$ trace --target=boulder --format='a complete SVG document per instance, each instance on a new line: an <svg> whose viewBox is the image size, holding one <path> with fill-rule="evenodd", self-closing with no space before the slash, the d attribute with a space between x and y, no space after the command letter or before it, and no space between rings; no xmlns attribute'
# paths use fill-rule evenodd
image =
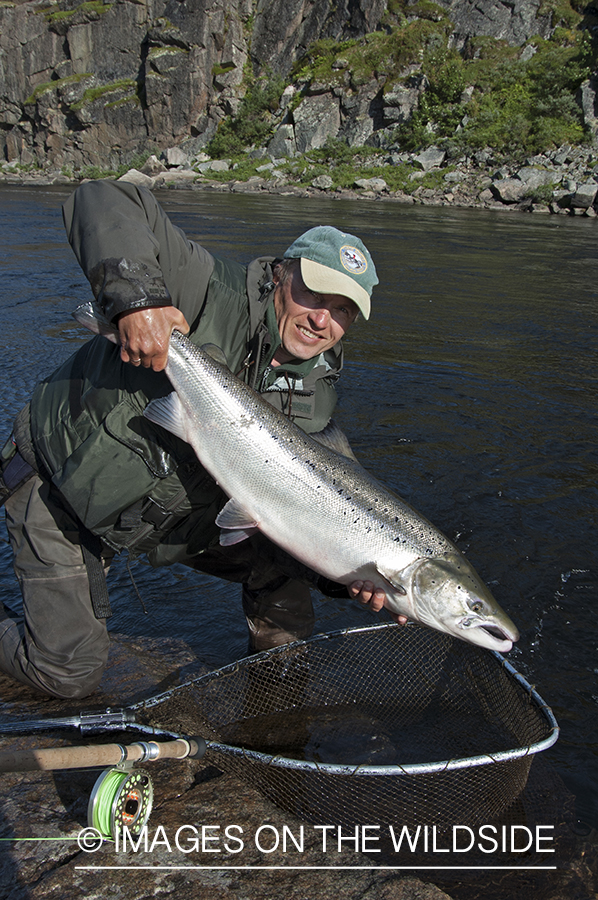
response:
<svg viewBox="0 0 598 900"><path fill-rule="evenodd" d="M378 178L375 177L366 179L367 178L355 179L354 186L361 189L378 193L389 190L386 181L382 178Z"/></svg>
<svg viewBox="0 0 598 900"><path fill-rule="evenodd" d="M292 124L286 124L280 125L267 147L267 155L275 157L294 157L297 153L297 147L295 139L295 132Z"/></svg>
<svg viewBox="0 0 598 900"><path fill-rule="evenodd" d="M212 171L228 171L230 168L230 161L224 160L209 160L209 161L201 163L197 166L197 170L203 174Z"/></svg>
<svg viewBox="0 0 598 900"><path fill-rule="evenodd" d="M311 183L312 187L323 189L330 189L333 185L333 179L329 175L323 174L316 177Z"/></svg>
<svg viewBox="0 0 598 900"><path fill-rule="evenodd" d="M446 158L446 152L435 147L431 147L419 154L413 157L413 161L418 165L426 172L433 168L440 167Z"/></svg>
<svg viewBox="0 0 598 900"><path fill-rule="evenodd" d="M324 145L328 137L335 138L338 134L341 124L339 99L328 93L306 97L293 113L295 138L298 152L303 153L320 148Z"/></svg>
<svg viewBox="0 0 598 900"><path fill-rule="evenodd" d="M594 146L598 145L598 103L597 99L598 77L594 74L590 78L583 82L579 89L577 98L583 112L584 125L591 134Z"/></svg>
<svg viewBox="0 0 598 900"><path fill-rule="evenodd" d="M560 182L560 176L553 170L538 168L532 166L519 169L516 174L518 179L528 186L529 191L545 185L554 184Z"/></svg>
<svg viewBox="0 0 598 900"><path fill-rule="evenodd" d="M179 147L172 147L163 151L161 155L168 167L184 166L189 164L189 158L186 152Z"/></svg>
<svg viewBox="0 0 598 900"><path fill-rule="evenodd" d="M491 188L493 195L502 202L508 204L520 202L529 191L529 187L522 181L516 178L507 178L492 182Z"/></svg>
<svg viewBox="0 0 598 900"><path fill-rule="evenodd" d="M592 207L596 198L596 194L598 193L598 184L595 180L578 186L571 200L571 207L575 209L588 209Z"/></svg>
<svg viewBox="0 0 598 900"><path fill-rule="evenodd" d="M383 95L384 109L384 119L386 124L399 125L409 120L419 104L420 97L425 89L427 82L426 76L420 74L411 76L403 83L399 83L395 85Z"/></svg>
<svg viewBox="0 0 598 900"><path fill-rule="evenodd" d="M546 38L552 34L551 11L538 0L510 0L510 2L495 2L495 0L437 0L438 4L446 9L454 25L453 38L455 46L461 50L470 35L486 35L506 42L515 46L522 46L533 34Z"/></svg>
<svg viewBox="0 0 598 900"><path fill-rule="evenodd" d="M151 177L155 176L166 171L166 166L154 155L150 155L140 170L144 174Z"/></svg>
<svg viewBox="0 0 598 900"><path fill-rule="evenodd" d="M147 175L138 170L133 168L128 171L117 180L120 182L124 182L151 189L154 185L154 178Z"/></svg>

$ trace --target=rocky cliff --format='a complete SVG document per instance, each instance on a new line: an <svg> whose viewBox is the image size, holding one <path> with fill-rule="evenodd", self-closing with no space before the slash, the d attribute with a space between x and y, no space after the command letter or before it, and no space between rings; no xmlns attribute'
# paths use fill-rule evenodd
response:
<svg viewBox="0 0 598 900"><path fill-rule="evenodd" d="M411 47L412 57L393 51L404 62L391 73L375 71L370 78L343 71L343 58L335 60L337 78L324 83L294 76L292 85L289 73L311 48L344 41L349 49L368 34L391 35L397 23L422 22L429 43L437 32L453 47L465 54L471 37L484 35L512 46L521 46L535 34L546 39L555 28L555 5L541 0L440 0L438 5L425 0L181 0L31 0L27 2L0 0L0 159L23 166L115 168L141 154L183 145L188 155L205 147L222 121L243 111L242 101L255 79L275 78L290 85L271 115L270 151L273 156L289 156L322 146L328 137L340 138L351 146L383 144L383 136L411 117L427 84L417 66L419 50Z"/></svg>

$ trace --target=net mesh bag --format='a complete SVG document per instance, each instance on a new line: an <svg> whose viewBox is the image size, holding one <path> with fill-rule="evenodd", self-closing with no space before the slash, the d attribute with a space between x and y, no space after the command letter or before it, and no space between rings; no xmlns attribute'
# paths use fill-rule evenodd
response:
<svg viewBox="0 0 598 900"><path fill-rule="evenodd" d="M456 820L472 825L497 819L524 790L534 753L553 744L559 732L553 716L536 692L500 655L419 626L382 626L349 629L276 648L205 675L142 704L137 711L149 725L171 733L201 734L208 742L206 761L249 782L277 806L309 822L354 826L374 818L380 825L399 822L410 827L425 821L447 826Z"/></svg>

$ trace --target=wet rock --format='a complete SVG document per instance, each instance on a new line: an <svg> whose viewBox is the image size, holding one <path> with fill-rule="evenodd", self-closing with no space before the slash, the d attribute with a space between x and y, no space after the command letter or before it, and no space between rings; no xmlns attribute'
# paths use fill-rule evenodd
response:
<svg viewBox="0 0 598 900"><path fill-rule="evenodd" d="M411 859L398 861L394 853L357 853L347 841L340 852L332 836L324 852L321 832L266 800L249 785L203 761L182 760L143 764L154 782L154 806L145 836L135 848L105 842L96 852L83 852L76 840L86 821L87 803L97 771L45 772L3 775L0 870L0 895L15 900L74 900L112 897L142 900L152 897L175 897L179 900L280 900L309 897L326 900L430 900L499 900L528 897L538 900L565 900L594 897L597 889L598 847L595 834L572 840L569 858L559 857L558 871L544 874L501 872L499 878L483 873L426 872L423 879L380 867L414 863ZM85 706L122 706L154 695L206 670L182 641L131 639L112 635L109 664L99 689ZM65 715L73 710L67 702L45 698L1 675L2 715ZM0 738L1 749L81 743L106 743L114 737L79 738L62 734ZM235 826L228 834L242 839L243 845L226 837L226 827ZM338 865L351 866L350 870L333 870Z"/></svg>

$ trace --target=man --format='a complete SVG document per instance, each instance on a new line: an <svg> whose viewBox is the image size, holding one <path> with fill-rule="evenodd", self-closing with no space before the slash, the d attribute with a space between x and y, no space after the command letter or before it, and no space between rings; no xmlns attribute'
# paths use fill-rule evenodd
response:
<svg viewBox="0 0 598 900"><path fill-rule="evenodd" d="M199 346L210 342L222 348L230 368L307 432L318 432L328 424L336 402L334 384L342 366L341 339L360 311L368 319L372 287L378 282L372 258L360 240L330 227L313 228L297 239L279 261L264 256L246 267L216 258L175 228L149 192L124 183L91 182L78 188L63 207L68 239L105 315L119 327L120 348L99 336L88 342L35 389L31 402L17 417L12 438L3 449L3 492L16 573L22 590L25 621L22 633L8 615L0 623L0 670L47 694L68 698L85 696L98 685L109 652L106 618L110 613L104 574L115 552L146 553L152 565L167 565L177 561L241 584L252 649L260 650L311 634L313 626L310 585L328 586L260 535L230 548L219 547L215 518L227 498L198 462L190 446L142 417L147 402L172 390L165 373L170 335L175 327ZM355 582L348 593L378 611L386 595L372 583Z"/></svg>

